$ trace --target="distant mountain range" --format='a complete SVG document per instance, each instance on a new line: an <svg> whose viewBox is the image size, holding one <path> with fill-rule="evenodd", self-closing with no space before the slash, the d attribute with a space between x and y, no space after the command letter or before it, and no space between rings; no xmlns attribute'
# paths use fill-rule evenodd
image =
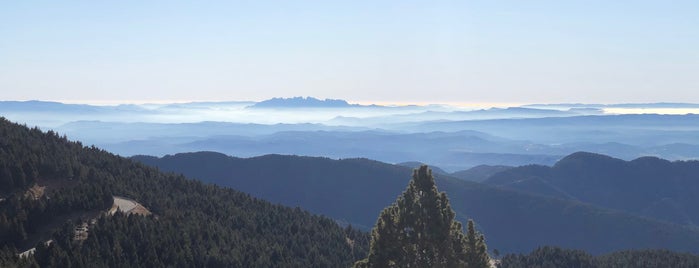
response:
<svg viewBox="0 0 699 268"><path fill-rule="evenodd" d="M450 133L437 132L425 133L399 133L380 131L320 131L287 131L266 135L249 136L233 135L224 135L201 138L184 136L178 137L169 137L157 136L147 139L101 145L110 150L123 155L133 155L145 151L151 152L156 155L172 154L184 151L217 151L244 157L274 153L313 156L325 156L333 158L344 158L365 157L395 163L417 161L432 163L449 171L463 170L482 164L496 165L553 164L562 156L541 154L525 151L532 146L525 142L505 141L476 131L465 131ZM231 133L239 132L250 127L242 126L234 131L230 125ZM81 135L89 133L91 129L87 129ZM105 138L114 134L105 133ZM294 127L293 126L279 126L279 128ZM208 132L219 132L213 128ZM506 153L511 150L519 153ZM491 150L494 153L483 153ZM110 128L103 128L105 132Z"/></svg>
<svg viewBox="0 0 699 268"><path fill-rule="evenodd" d="M332 126L321 124L245 124L221 122L208 122L177 124L133 123L114 123L94 121L83 121L66 124L56 130L69 136L125 156L141 154L161 155L192 151L217 151L232 155L247 157L272 153L330 157L335 158L364 157L392 163L415 161L429 163L451 172L467 169L479 165L497 165L514 166L530 164L551 165L566 155L578 151L590 151L629 160L644 156L656 156L674 160L699 159L699 118L692 116L664 116L645 115L641 116L630 116L568 117L565 121L554 118L541 119L495 120L434 123L424 123L414 126L424 132L405 132L358 127ZM425 132L433 128L447 130ZM666 121L675 123L661 123L657 121Z"/></svg>
<svg viewBox="0 0 699 268"><path fill-rule="evenodd" d="M451 173L480 165L516 166L530 164L552 165L566 155L579 151L587 151L629 160L644 156L653 156L673 160L699 159L699 115L665 115L649 114L609 115L602 110L611 107L683 107L689 109L693 104L672 103L607 105L585 104L524 105L520 107L473 109L443 105L409 106L393 106L355 105L343 100L324 100L308 97L277 98L259 102L202 102L163 104L134 104L111 106L78 105L36 101L22 102L0 102L0 114L16 121L47 130L52 129L68 136L124 156L143 154L159 156L181 152L202 151L216 151L242 157L270 154L289 154L338 158L365 157L391 163L415 161L429 163Z"/></svg>
<svg viewBox="0 0 699 268"><path fill-rule="evenodd" d="M658 103L630 103L608 104L595 104L573 103L534 104L523 105L523 107L543 108L569 108L567 109L576 108L593 108L597 109L604 108L699 108L699 104L691 103L683 103L663 102Z"/></svg>
<svg viewBox="0 0 699 268"><path fill-rule="evenodd" d="M0 101L0 111L6 112L9 111L40 112L76 112L91 111L93 112L101 110L100 107L96 106L79 104L66 104L58 102L36 101Z"/></svg>
<svg viewBox="0 0 699 268"><path fill-rule="evenodd" d="M437 173L437 184L441 190L446 191L460 220L473 218L485 234L489 247L505 252L528 252L541 245L553 245L571 248L584 249L596 254L631 248L665 248L674 250L697 252L696 246L699 242L699 230L690 226L678 224L639 215L634 212L608 208L567 198L556 197L470 182ZM177 172L193 178L241 190L257 197L290 206L299 206L331 217L341 222L349 223L366 229L373 225L379 212L397 196L410 178L411 168L364 159L335 160L324 158L272 155L250 158L237 158L211 152L177 154L161 158L145 156L137 156L132 159L157 167L161 170ZM590 189L598 192L623 191L619 189L608 190L599 184L600 188ZM634 177L623 178L629 187L634 187ZM492 176L494 178L513 169L507 169ZM576 154L566 158L565 162L580 156Z"/></svg>
<svg viewBox="0 0 699 268"><path fill-rule="evenodd" d="M249 108L338 108L357 107L360 105L354 104L349 104L347 101L338 99L328 99L322 100L311 97L294 97L292 98L274 98L258 102L248 107Z"/></svg>

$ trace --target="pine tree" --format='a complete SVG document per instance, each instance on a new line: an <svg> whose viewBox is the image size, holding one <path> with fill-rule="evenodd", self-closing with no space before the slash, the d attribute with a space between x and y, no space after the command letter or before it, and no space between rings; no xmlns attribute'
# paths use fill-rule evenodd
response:
<svg viewBox="0 0 699 268"><path fill-rule="evenodd" d="M489 267L489 257L487 254L487 248L484 241L484 236L480 234L475 231L474 222L469 219L467 227L467 233L466 237L468 245L467 256L467 262L470 266L475 267Z"/></svg>
<svg viewBox="0 0 699 268"><path fill-rule="evenodd" d="M464 235L461 223L455 220L455 212L451 209L446 193L437 191L431 171L427 166L422 166L418 169L414 170L413 177L405 191L398 198L396 202L382 211L376 225L372 230L370 250L367 258L356 263L354 267L488 267L488 258L483 236L476 233L472 221L469 221L469 235Z"/></svg>

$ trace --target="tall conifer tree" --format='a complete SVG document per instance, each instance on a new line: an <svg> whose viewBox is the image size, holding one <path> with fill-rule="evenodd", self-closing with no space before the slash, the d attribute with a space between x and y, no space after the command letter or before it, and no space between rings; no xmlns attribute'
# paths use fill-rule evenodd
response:
<svg viewBox="0 0 699 268"><path fill-rule="evenodd" d="M488 267L488 258L483 236L476 233L470 220L468 236L464 234L461 223L455 220L455 215L444 192L438 192L430 169L424 165L414 171L413 178L405 191L398 198L396 202L382 211L376 224L372 231L370 251L367 258L356 263L354 267Z"/></svg>

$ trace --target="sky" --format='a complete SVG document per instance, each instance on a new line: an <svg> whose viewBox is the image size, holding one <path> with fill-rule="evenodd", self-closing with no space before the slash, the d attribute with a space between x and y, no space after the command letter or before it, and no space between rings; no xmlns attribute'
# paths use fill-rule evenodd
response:
<svg viewBox="0 0 699 268"><path fill-rule="evenodd" d="M140 102L262 100L274 97L309 96L340 99L363 103L554 103L699 102L699 1L576 1L500 1L494 0L472 1L261 1L28 1L5 1L0 6L0 100L58 100L72 102Z"/></svg>

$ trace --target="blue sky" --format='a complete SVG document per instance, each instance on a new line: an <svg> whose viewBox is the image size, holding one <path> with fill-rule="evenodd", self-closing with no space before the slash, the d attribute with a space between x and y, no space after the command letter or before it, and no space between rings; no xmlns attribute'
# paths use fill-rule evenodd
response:
<svg viewBox="0 0 699 268"><path fill-rule="evenodd" d="M454 103L657 102L662 101L699 102L699 1L490 1L76 1L14 1L2 4L0 11L0 99L9 100L33 99L108 102L182 101L204 100L259 100L273 97L312 96L364 102L415 103Z"/></svg>

